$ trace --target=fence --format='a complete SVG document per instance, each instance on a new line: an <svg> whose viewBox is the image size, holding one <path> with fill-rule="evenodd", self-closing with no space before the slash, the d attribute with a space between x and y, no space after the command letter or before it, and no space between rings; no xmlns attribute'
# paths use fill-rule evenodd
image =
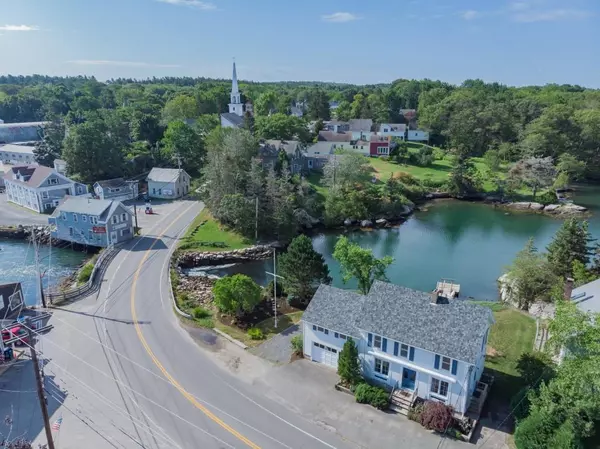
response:
<svg viewBox="0 0 600 449"><path fill-rule="evenodd" d="M73 289L63 291L49 290L44 293L49 304L56 304L61 302L77 300L93 293L99 289L104 273L111 262L121 249L112 245L103 250L100 254L95 264L89 279L86 283Z"/></svg>

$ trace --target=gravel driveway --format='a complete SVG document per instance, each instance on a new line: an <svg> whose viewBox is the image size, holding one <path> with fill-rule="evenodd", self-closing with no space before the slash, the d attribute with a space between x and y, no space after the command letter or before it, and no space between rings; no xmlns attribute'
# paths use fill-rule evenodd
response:
<svg viewBox="0 0 600 449"><path fill-rule="evenodd" d="M301 331L299 323L291 326L287 329L268 340L257 347L250 350L253 354L257 355L274 363L289 363L292 354L291 343L292 336L301 335Z"/></svg>

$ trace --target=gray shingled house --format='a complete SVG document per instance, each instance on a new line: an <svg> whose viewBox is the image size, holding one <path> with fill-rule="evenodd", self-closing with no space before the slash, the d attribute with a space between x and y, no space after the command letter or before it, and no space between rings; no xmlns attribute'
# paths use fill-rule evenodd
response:
<svg viewBox="0 0 600 449"><path fill-rule="evenodd" d="M337 369L338 355L347 339L353 339L358 347L364 377L393 391L393 402L400 407L412 405L417 397L440 401L452 406L459 415L468 411L474 391L487 387L481 385L489 329L494 320L490 309L461 300L444 298L436 293L426 293L376 280L367 296L325 285L320 286L303 316L304 356L309 359Z"/></svg>

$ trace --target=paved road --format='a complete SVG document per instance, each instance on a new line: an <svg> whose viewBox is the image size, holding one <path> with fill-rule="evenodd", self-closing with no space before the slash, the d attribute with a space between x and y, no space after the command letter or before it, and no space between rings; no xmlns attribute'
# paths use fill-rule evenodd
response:
<svg viewBox="0 0 600 449"><path fill-rule="evenodd" d="M0 225L8 225L12 226L21 225L48 225L48 215L44 214L38 214L25 208L19 206L8 202L6 193L0 193Z"/></svg>
<svg viewBox="0 0 600 449"><path fill-rule="evenodd" d="M57 328L41 341L41 350L49 361L45 371L56 385L53 390L62 394L73 416L67 417L68 412L61 409L54 414L64 413L63 427L58 435L61 448L76 447L85 441L87 447L200 448L356 448L356 444L345 441L335 433L302 417L280 402L267 398L266 392L252 383L261 373L261 363L254 366L250 357L229 347L224 352L212 336L198 330L193 333L201 342L196 341L180 325L173 313L168 290L167 266L169 254L178 236L202 208L200 202L182 201L171 214L165 216L141 238L133 242L119 254L106 273L105 281L98 295L56 312L52 322ZM43 442L43 434L37 439Z"/></svg>

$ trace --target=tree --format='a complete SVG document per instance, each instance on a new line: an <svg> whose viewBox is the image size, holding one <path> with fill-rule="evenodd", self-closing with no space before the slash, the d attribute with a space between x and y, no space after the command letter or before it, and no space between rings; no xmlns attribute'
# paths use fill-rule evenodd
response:
<svg viewBox="0 0 600 449"><path fill-rule="evenodd" d="M554 184L558 187L566 187L572 182L580 179L585 171L586 167L585 162L579 161L572 155L568 153L564 153L559 156L556 168L558 175L557 182ZM558 178L560 178L560 182L558 182Z"/></svg>
<svg viewBox="0 0 600 449"><path fill-rule="evenodd" d="M252 311L261 301L261 288L248 276L241 274L234 274L236 275L223 277L216 282L213 288L214 302L218 309L222 312L239 316Z"/></svg>
<svg viewBox="0 0 600 449"><path fill-rule="evenodd" d="M314 250L311 239L305 235L300 235L292 240L285 253L280 256L279 261L279 269L280 273L283 278L283 284L286 292L302 300L306 300L311 298L316 288L320 283L329 284L331 280L328 267L322 255Z"/></svg>
<svg viewBox="0 0 600 449"><path fill-rule="evenodd" d="M60 158L62 154L63 141L65 137L65 128L63 120L54 120L47 124L42 128L41 128L42 140L35 143L34 153L35 161L41 165L52 167L54 160Z"/></svg>
<svg viewBox="0 0 600 449"><path fill-rule="evenodd" d="M460 157L456 157L453 163L452 169L449 176L448 185L448 191L455 196L473 193L481 190L482 186L482 181L476 168L471 159Z"/></svg>
<svg viewBox="0 0 600 449"><path fill-rule="evenodd" d="M344 344L342 349L339 354L337 371L343 383L347 386L353 386L358 384L362 379L362 377L359 359L358 349L353 339L349 337Z"/></svg>
<svg viewBox="0 0 600 449"><path fill-rule="evenodd" d="M329 159L323 169L324 174L323 183L330 187L349 187L358 184L364 184L370 180L372 176L371 174L373 170L367 157L357 153L345 153Z"/></svg>
<svg viewBox="0 0 600 449"><path fill-rule="evenodd" d="M317 120L319 119L324 120L330 120L331 116L330 111L329 99L327 93L319 88L315 88L310 91L308 97L307 110L307 114L310 119Z"/></svg>
<svg viewBox="0 0 600 449"><path fill-rule="evenodd" d="M535 157L531 157L521 160L512 166L509 173L509 176L521 182L532 189L533 197L535 200L538 189L551 186L556 176L556 169L553 163L552 157L539 158Z"/></svg>
<svg viewBox="0 0 600 449"><path fill-rule="evenodd" d="M484 155L484 160L486 164L489 168L490 170L495 172L499 170L500 166L501 160L500 154L498 150L488 150Z"/></svg>
<svg viewBox="0 0 600 449"><path fill-rule="evenodd" d="M162 114L162 121L165 125L175 121L184 121L188 119L194 119L200 115L197 101L194 97L186 95L178 95L165 104Z"/></svg>
<svg viewBox="0 0 600 449"><path fill-rule="evenodd" d="M278 99L277 92L270 90L265 92L258 97L254 103L254 111L257 117L260 116L267 116L272 113L276 111L276 106ZM284 112L283 110L279 112Z"/></svg>
<svg viewBox="0 0 600 449"><path fill-rule="evenodd" d="M351 110L351 106L350 102L344 100L340 102L339 102L338 106L335 110L335 114L337 119L341 121L346 121L350 120L352 112Z"/></svg>
<svg viewBox="0 0 600 449"><path fill-rule="evenodd" d="M308 135L308 131L304 122L300 118L279 113L277 113L267 116L258 116L255 121L255 133L261 138L267 139L288 140L295 139L306 140Z"/></svg>
<svg viewBox="0 0 600 449"><path fill-rule="evenodd" d="M592 240L591 236L588 230L588 223L575 218L571 218L564 221L561 227L556 233L552 241L547 247L548 255L548 261L554 274L562 278L572 277L573 273L573 262L578 261L585 266L590 262L590 257L592 250L590 244Z"/></svg>
<svg viewBox="0 0 600 449"><path fill-rule="evenodd" d="M343 281L346 282L352 278L356 278L359 291L363 294L367 294L371 286L375 280L387 280L385 272L388 266L393 263L393 257L387 256L380 259L375 257L370 249L364 249L355 243L350 242L344 235L337 240L333 256L340 264L343 275Z"/></svg>
<svg viewBox="0 0 600 449"><path fill-rule="evenodd" d="M164 154L175 163L180 157L183 167L191 173L198 173L202 165L205 153L203 141L200 135L191 127L180 121L169 123L162 140Z"/></svg>
<svg viewBox="0 0 600 449"><path fill-rule="evenodd" d="M530 239L525 246L525 248L518 253L512 265L506 268L511 293L519 308L527 309L532 302L542 298L546 299L553 287L558 281L544 255L540 254L534 244L533 239Z"/></svg>

